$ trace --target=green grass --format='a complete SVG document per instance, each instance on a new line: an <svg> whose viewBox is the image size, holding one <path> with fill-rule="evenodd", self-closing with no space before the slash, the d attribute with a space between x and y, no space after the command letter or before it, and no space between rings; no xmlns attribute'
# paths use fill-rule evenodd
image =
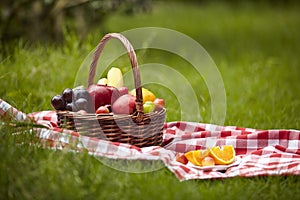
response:
<svg viewBox="0 0 300 200"><path fill-rule="evenodd" d="M227 98L227 109L225 125L233 125L263 129L276 128L285 128L300 129L300 86L299 82L300 74L300 37L299 5L272 6L261 4L239 4L235 6L220 3L193 5L154 3L153 12L131 16L114 15L110 17L104 26L106 32L119 32L134 28L148 26L158 26L177 30L197 40L213 58L219 69L224 82ZM35 139L29 131L30 127L21 131L21 135L17 137L11 134L16 130L6 125L0 125L0 195L1 199L221 199L299 199L300 176L273 177L237 178L218 180L198 180L179 182L173 174L165 168L149 173L134 174L118 171L106 166L85 152L76 154L65 151L55 151L43 148L39 145L33 146L29 142ZM80 43L73 34L67 34L64 46L30 44L22 41L13 47L14 51L9 57L0 57L0 97L26 113L51 109L50 98L66 87L72 87L78 70L83 60L95 46L103 34L103 30L94 30L86 40ZM140 63L159 62L172 66L188 77L202 99L199 99L204 122L210 122L210 98L203 81L192 80L193 75L187 62L168 53L155 50L137 53L141 58ZM163 96L167 90L152 86L156 90L157 94L167 99L168 121L175 120L179 117L177 100L170 94ZM129 63L122 58L114 63L120 65L124 71L129 70Z"/></svg>

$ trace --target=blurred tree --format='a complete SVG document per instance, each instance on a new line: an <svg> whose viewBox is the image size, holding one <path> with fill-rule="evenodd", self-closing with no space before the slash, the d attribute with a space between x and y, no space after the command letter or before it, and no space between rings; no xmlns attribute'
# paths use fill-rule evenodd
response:
<svg viewBox="0 0 300 200"><path fill-rule="evenodd" d="M136 12L147 11L151 9L151 0L0 0L0 25L1 43L4 44L5 42L20 38L24 38L31 41L52 41L61 42L63 39L63 32L64 28L74 29L80 37L84 37L93 25L99 26L108 15L116 11L120 11L129 14Z"/></svg>

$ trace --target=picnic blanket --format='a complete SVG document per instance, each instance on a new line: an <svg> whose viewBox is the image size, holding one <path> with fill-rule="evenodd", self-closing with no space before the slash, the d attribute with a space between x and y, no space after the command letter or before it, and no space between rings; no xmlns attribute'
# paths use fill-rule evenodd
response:
<svg viewBox="0 0 300 200"><path fill-rule="evenodd" d="M76 132L70 130L58 128L56 123L57 117L55 111L43 111L26 114L16 109L6 102L0 99L0 116L5 117L9 116L13 120L23 122L29 120L33 120L35 124L45 126L40 128L36 128L37 136L44 142L56 149L64 149L69 145L76 144L79 151L84 149L88 151L91 156L104 157L115 159L138 160L161 160L170 171L181 181L193 179L227 178L236 176L247 177L273 175L300 175L300 130L260 130L249 128L244 128L233 126L223 126L194 122L165 122L163 130L163 140L164 146L155 146L140 148L132 145L121 143L111 142L83 136ZM204 149L215 145L233 145L236 152L236 156L241 162L237 165L229 168L223 171L198 169L188 165L177 162L175 157L177 153L183 153L191 150Z"/></svg>

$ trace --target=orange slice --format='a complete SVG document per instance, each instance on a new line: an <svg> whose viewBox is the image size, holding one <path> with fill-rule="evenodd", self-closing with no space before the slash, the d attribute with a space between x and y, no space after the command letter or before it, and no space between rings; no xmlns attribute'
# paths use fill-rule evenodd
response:
<svg viewBox="0 0 300 200"><path fill-rule="evenodd" d="M224 147L223 145L221 149L219 146L212 147L209 152L210 156L214 158L216 164L217 164L225 165L233 163L235 159L235 151L233 146L231 145L225 145Z"/></svg>
<svg viewBox="0 0 300 200"><path fill-rule="evenodd" d="M190 151L186 153L185 152L185 157L193 164L197 166L201 166L202 165L201 163L204 157L205 157L209 155L209 151L207 150L193 150L191 151Z"/></svg>
<svg viewBox="0 0 300 200"><path fill-rule="evenodd" d="M189 161L193 164L197 166L201 166L201 162L199 162L197 157L198 157L197 155L199 154L199 150L192 150L194 151L190 151L186 153L185 154L185 155L188 160Z"/></svg>

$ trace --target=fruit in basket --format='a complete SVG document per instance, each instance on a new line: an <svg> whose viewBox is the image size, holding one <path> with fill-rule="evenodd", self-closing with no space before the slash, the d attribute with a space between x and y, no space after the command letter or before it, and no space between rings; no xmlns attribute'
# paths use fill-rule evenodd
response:
<svg viewBox="0 0 300 200"><path fill-rule="evenodd" d="M150 113L154 111L155 109L155 104L151 101L147 101L143 104L144 112L145 113Z"/></svg>
<svg viewBox="0 0 300 200"><path fill-rule="evenodd" d="M106 85L108 84L108 82L107 78L102 78L98 80L97 84Z"/></svg>
<svg viewBox="0 0 300 200"><path fill-rule="evenodd" d="M215 164L215 162L213 158L209 156L205 157L204 157L201 162L201 165L204 166L214 166Z"/></svg>
<svg viewBox="0 0 300 200"><path fill-rule="evenodd" d="M71 103L67 103L65 109L69 111L77 112L78 110L78 109L74 103L72 101Z"/></svg>
<svg viewBox="0 0 300 200"><path fill-rule="evenodd" d="M225 145L221 148L218 146L212 147L209 152L210 156L213 158L214 158L216 164L219 164L224 165L233 163L235 159L235 151L233 146L231 145Z"/></svg>
<svg viewBox="0 0 300 200"><path fill-rule="evenodd" d="M108 112L112 112L112 107L109 103L109 105L105 105L105 107L110 111Z"/></svg>
<svg viewBox="0 0 300 200"><path fill-rule="evenodd" d="M77 111L77 113L82 115L89 114L84 110L81 110Z"/></svg>
<svg viewBox="0 0 300 200"><path fill-rule="evenodd" d="M125 95L119 97L112 105L112 109L113 113L118 114L130 114L134 113L136 105L135 102L136 99L135 96L129 94L125 94Z"/></svg>
<svg viewBox="0 0 300 200"><path fill-rule="evenodd" d="M162 105L156 104L155 106L155 110L154 111L158 112L162 110L164 107L160 106Z"/></svg>
<svg viewBox="0 0 300 200"><path fill-rule="evenodd" d="M182 163L183 164L187 164L188 163L188 159L186 158L185 154L181 153L177 153L176 156L176 161Z"/></svg>
<svg viewBox="0 0 300 200"><path fill-rule="evenodd" d="M161 98L157 98L153 101L155 105L161 105L159 106L163 107L165 106L165 102L164 99Z"/></svg>
<svg viewBox="0 0 300 200"><path fill-rule="evenodd" d="M81 88L75 88L77 89L73 89L73 99L72 101L74 105L73 108L74 110L72 111L82 110L86 110L88 112L92 112L93 108L92 109L92 104L89 92L85 89Z"/></svg>
<svg viewBox="0 0 300 200"><path fill-rule="evenodd" d="M107 106L101 106L96 110L96 114L106 114L110 113L110 112Z"/></svg>
<svg viewBox="0 0 300 200"><path fill-rule="evenodd" d="M68 103L72 102L73 96L73 90L69 88L67 88L63 90L62 95L63 99Z"/></svg>
<svg viewBox="0 0 300 200"><path fill-rule="evenodd" d="M108 71L107 76L107 84L108 86L112 86L118 88L122 87L123 85L123 77L122 73L120 69L115 67L113 67Z"/></svg>
<svg viewBox="0 0 300 200"><path fill-rule="evenodd" d="M88 110L88 101L84 98L80 98L76 100L74 104L76 106L77 110Z"/></svg>
<svg viewBox="0 0 300 200"><path fill-rule="evenodd" d="M75 88L77 89L73 89L73 100L76 101L81 98L83 98L87 100L89 103L90 99L90 95L89 93L86 89L80 88Z"/></svg>
<svg viewBox="0 0 300 200"><path fill-rule="evenodd" d="M143 100L144 104L146 101L151 101L153 102L156 98L156 97L153 92L152 92L149 90L145 88L142 88ZM130 91L130 94L134 96L136 96L136 94L135 89L134 89Z"/></svg>
<svg viewBox="0 0 300 200"><path fill-rule="evenodd" d="M117 88L111 86L96 84L92 84L94 85L89 86L88 91L90 95L91 99L91 100L94 104L94 109L96 110L101 106L110 105L108 104L113 104L117 98L118 99L120 96L120 94Z"/></svg>
<svg viewBox="0 0 300 200"><path fill-rule="evenodd" d="M155 107L155 111L159 111L163 109L165 105L164 99L160 98L156 98L154 101Z"/></svg>
<svg viewBox="0 0 300 200"><path fill-rule="evenodd" d="M121 96L127 94L128 94L128 88L124 86L121 87L117 89L119 90Z"/></svg>
<svg viewBox="0 0 300 200"><path fill-rule="evenodd" d="M67 88L62 91L61 95L57 95L52 98L51 101L52 106L57 110L66 110L76 112L80 110L84 110L87 112L91 112L91 105L90 96L88 91L81 87L78 87L74 89Z"/></svg>
<svg viewBox="0 0 300 200"><path fill-rule="evenodd" d="M55 110L65 110L65 105L66 107L65 101L61 95L56 95L52 97L51 102L51 103Z"/></svg>

